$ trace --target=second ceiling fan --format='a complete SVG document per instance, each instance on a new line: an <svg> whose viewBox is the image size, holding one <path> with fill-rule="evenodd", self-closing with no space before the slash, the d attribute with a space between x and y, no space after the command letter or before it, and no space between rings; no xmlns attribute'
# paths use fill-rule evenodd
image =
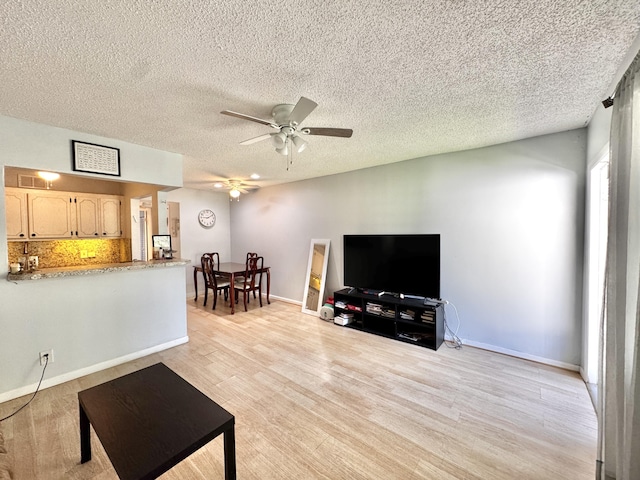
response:
<svg viewBox="0 0 640 480"><path fill-rule="evenodd" d="M288 155L293 148L300 153L308 146L302 136L311 135L317 135L347 138L352 137L353 129L314 127L301 127L301 124L312 111L317 107L316 103L305 97L301 97L296 105L282 104L275 106L272 111L273 121L265 120L248 115L228 110L222 110L222 114L262 124L270 127L278 131L265 134L240 142L241 145L248 145L267 139L271 139L276 151L283 155Z"/></svg>

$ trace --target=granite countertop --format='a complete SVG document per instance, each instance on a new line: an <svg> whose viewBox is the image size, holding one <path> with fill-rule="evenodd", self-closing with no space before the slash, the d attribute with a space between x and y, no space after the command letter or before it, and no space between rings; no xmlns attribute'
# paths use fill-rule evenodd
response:
<svg viewBox="0 0 640 480"><path fill-rule="evenodd" d="M164 260L159 260L128 262L106 264L77 266L54 268L38 269L31 271L16 273L7 273L7 281L18 281L35 280L76 276L93 275L114 272L121 272L146 269L174 267L188 265L192 261L185 259L166 259Z"/></svg>

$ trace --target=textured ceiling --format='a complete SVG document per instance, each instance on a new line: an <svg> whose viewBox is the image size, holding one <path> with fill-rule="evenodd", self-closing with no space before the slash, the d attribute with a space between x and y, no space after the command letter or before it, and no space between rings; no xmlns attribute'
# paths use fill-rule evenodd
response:
<svg viewBox="0 0 640 480"><path fill-rule="evenodd" d="M263 177L256 183L262 186L331 174L445 152L467 149L586 126L600 101L607 96L615 76L640 29L640 0L528 0L520 1L300 0L293 2L230 0L207 1L167 0L4 0L0 8L0 114L113 138L183 154L185 187L210 188L216 178L246 178L255 171ZM275 104L296 102L303 95L319 104L302 126L353 128L352 139L308 136L308 149L293 156L293 168L286 170L286 158L276 153L268 140L243 147L239 142L272 131L270 127L219 114L224 108L268 120Z"/></svg>

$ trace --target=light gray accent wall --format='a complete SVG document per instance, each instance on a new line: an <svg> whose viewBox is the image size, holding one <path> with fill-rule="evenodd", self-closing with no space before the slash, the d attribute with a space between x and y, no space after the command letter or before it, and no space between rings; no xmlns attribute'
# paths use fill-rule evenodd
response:
<svg viewBox="0 0 640 480"><path fill-rule="evenodd" d="M182 338L187 337L185 293L185 266L162 269L151 269L95 275L13 283L2 280L0 284L2 311L0 318L0 362L2 369L0 376L0 395L36 383L42 372L38 356L38 352L53 349L55 361L47 367L46 379L62 376Z"/></svg>
<svg viewBox="0 0 640 480"><path fill-rule="evenodd" d="M191 260L192 265L188 269L186 280L186 287L189 298L194 294L193 273L193 266L200 265L200 259L203 253L218 251L221 263L231 261L230 216L230 204L228 192L217 192L180 188L167 193L168 201L180 203L180 225L181 257ZM200 226L197 216L200 211L206 208L212 209L216 215L216 222L213 228L208 229ZM204 293L203 279L199 275L199 295Z"/></svg>
<svg viewBox="0 0 640 480"><path fill-rule="evenodd" d="M12 166L40 170L44 169L62 173L106 180L110 179L164 185L170 187L182 187L182 157L178 154L158 150L117 140L7 117L0 116L0 152L2 156L1 165ZM113 147L120 149L120 159L121 177L116 177L72 171L71 140L75 140Z"/></svg>
<svg viewBox="0 0 640 480"><path fill-rule="evenodd" d="M16 392L35 387L40 377L39 352L53 348L55 360L47 369L45 381L56 377L68 380L77 372L135 354L141 351L186 338L185 271L188 267L179 267L46 280L14 282L5 281L8 270L4 178L4 166L56 171L69 175L78 175L72 171L71 139L121 148L121 181L145 182L173 187L182 185L182 156L114 140L0 116L0 169L3 177L0 182L0 317L0 399L5 400Z"/></svg>
<svg viewBox="0 0 640 480"><path fill-rule="evenodd" d="M343 286L343 234L373 233L441 233L441 296L456 305L461 321L459 335L466 340L572 365L580 364L585 171L587 140L586 128L479 149L423 158L353 172L264 188L245 196L231 206L232 259L243 262L246 251L258 251L272 268L271 294L301 302L310 238L330 238L331 244L326 296ZM452 307L447 307L447 319L454 329L457 323ZM302 153L295 158L293 168L309 160Z"/></svg>

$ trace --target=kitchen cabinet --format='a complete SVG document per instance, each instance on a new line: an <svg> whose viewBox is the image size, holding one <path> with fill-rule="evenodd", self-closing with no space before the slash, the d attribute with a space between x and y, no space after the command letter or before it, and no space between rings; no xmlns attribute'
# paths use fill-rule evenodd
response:
<svg viewBox="0 0 640 480"><path fill-rule="evenodd" d="M121 222L123 196L84 193L62 192L46 190L33 190L7 187L5 191L5 197L8 240L64 239L87 238L117 238L122 237Z"/></svg>
<svg viewBox="0 0 640 480"><path fill-rule="evenodd" d="M28 239L28 233L27 194L23 190L9 187L5 189L6 224L7 234L8 240L17 239Z"/></svg>
<svg viewBox="0 0 640 480"><path fill-rule="evenodd" d="M99 198L99 207L102 237L118 237L122 236L121 223L121 213L122 197L118 196L108 196L104 195Z"/></svg>
<svg viewBox="0 0 640 480"><path fill-rule="evenodd" d="M79 194L75 196L76 209L76 213L77 229L76 227L77 236L81 238L94 238L99 236L100 227L99 218L99 199L97 195L87 194Z"/></svg>
<svg viewBox="0 0 640 480"><path fill-rule="evenodd" d="M75 211L72 194L65 192L56 192L44 190L27 194L28 200L29 239L50 238L61 238L69 239L74 237Z"/></svg>
<svg viewBox="0 0 640 480"><path fill-rule="evenodd" d="M121 225L121 213L122 197L113 195L85 194L75 194L77 227L76 231L79 238L93 238L97 237L106 238L116 238L122 236Z"/></svg>

